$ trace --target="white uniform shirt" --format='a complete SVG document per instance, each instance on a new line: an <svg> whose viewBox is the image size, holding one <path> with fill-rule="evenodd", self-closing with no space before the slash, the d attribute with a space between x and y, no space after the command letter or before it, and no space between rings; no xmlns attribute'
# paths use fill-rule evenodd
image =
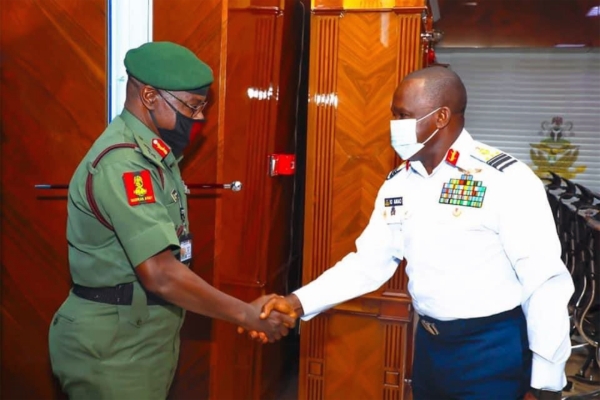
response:
<svg viewBox="0 0 600 400"><path fill-rule="evenodd" d="M473 140L464 129L447 154L446 158L429 176L420 162L404 164L390 174L380 189L370 221L356 242L356 251L348 255L314 281L294 292L302 303L306 320L335 305L377 289L392 276L402 258L407 260L408 287L416 313L442 320L483 317L500 313L522 305L527 321L529 342L533 355L532 387L559 390L566 384L564 366L570 354L569 322L567 304L573 292L572 279L560 258L561 248L543 184L527 165L495 149Z"/></svg>

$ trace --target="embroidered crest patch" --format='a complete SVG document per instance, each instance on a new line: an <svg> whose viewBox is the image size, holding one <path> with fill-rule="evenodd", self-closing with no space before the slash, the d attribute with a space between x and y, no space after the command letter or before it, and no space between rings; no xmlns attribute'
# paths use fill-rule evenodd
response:
<svg viewBox="0 0 600 400"><path fill-rule="evenodd" d="M474 181L472 175L463 174L460 179L450 179L449 183L444 183L444 185L439 199L439 203L446 204L464 206L477 208L481 208L482 206L486 190L481 181Z"/></svg>
<svg viewBox="0 0 600 400"><path fill-rule="evenodd" d="M132 206L149 203L155 203L156 201L153 188L151 175L149 169L136 172L127 172L122 175L129 204Z"/></svg>

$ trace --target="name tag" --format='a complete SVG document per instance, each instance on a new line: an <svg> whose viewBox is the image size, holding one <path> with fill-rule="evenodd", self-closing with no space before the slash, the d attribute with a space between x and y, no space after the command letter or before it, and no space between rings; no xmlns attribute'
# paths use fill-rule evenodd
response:
<svg viewBox="0 0 600 400"><path fill-rule="evenodd" d="M389 207L402 206L403 204L403 197L395 197L393 198L385 198L384 201L384 205L385 207Z"/></svg>

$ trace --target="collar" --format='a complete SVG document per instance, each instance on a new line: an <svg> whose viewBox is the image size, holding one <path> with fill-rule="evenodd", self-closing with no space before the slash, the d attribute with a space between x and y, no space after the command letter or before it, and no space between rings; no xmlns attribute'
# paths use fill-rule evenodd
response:
<svg viewBox="0 0 600 400"><path fill-rule="evenodd" d="M176 159L172 152L170 147L157 135L131 113L127 110L125 108L119 116L132 131L135 139L140 148L142 153L147 157L158 162L164 161L165 164L171 167L183 157Z"/></svg>
<svg viewBox="0 0 600 400"><path fill-rule="evenodd" d="M471 153L474 145L474 141L471 135L463 128L462 132L448 150L442 163L459 169L460 170L467 171L472 168Z"/></svg>
<svg viewBox="0 0 600 400"><path fill-rule="evenodd" d="M432 175L438 170L445 167L456 168L465 173L469 173L472 168L471 153L474 145L474 141L470 134L463 128L457 139L455 141L450 147L446 153L445 157L439 165L434 168ZM425 177L429 175L420 161L413 161L407 164L407 169L410 169Z"/></svg>

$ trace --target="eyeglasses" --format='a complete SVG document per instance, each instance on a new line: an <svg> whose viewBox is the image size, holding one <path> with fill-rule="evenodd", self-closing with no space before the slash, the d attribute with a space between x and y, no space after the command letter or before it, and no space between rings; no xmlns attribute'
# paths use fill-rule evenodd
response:
<svg viewBox="0 0 600 400"><path fill-rule="evenodd" d="M197 116L200 112L202 112L208 103L206 100L201 102L200 104L196 106L192 106L187 103L179 98L169 91L164 90L170 95L181 103L192 111L192 113L191 117L193 118Z"/></svg>

